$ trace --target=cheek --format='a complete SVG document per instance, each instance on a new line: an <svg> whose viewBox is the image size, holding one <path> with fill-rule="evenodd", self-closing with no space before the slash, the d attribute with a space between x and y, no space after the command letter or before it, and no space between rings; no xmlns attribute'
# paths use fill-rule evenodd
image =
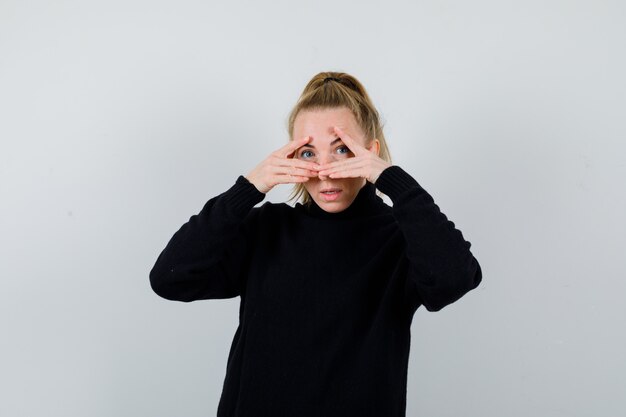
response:
<svg viewBox="0 0 626 417"><path fill-rule="evenodd" d="M345 178L343 179L345 183L350 185L352 187L358 187L358 184L362 182L362 179L360 178Z"/></svg>
<svg viewBox="0 0 626 417"><path fill-rule="evenodd" d="M364 184L364 182L362 178L348 178L350 179L346 179L346 186L350 189L352 193L357 194L361 188Z"/></svg>
<svg viewBox="0 0 626 417"><path fill-rule="evenodd" d="M303 183L304 188L310 193L308 194L313 194L315 189L316 189L319 181L319 177L312 177L307 181Z"/></svg>

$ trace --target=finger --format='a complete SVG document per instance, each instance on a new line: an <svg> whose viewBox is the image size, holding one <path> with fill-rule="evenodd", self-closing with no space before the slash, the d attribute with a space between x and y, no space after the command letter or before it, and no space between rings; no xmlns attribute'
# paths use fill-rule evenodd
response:
<svg viewBox="0 0 626 417"><path fill-rule="evenodd" d="M320 169L320 165L315 163L293 158L281 158L274 162L276 166L286 166L312 170L316 171Z"/></svg>
<svg viewBox="0 0 626 417"><path fill-rule="evenodd" d="M350 136L338 127L334 126L333 129L340 139L341 138L345 145L357 156L363 154L363 152L367 150Z"/></svg>
<svg viewBox="0 0 626 417"><path fill-rule="evenodd" d="M318 172L312 170L293 167L287 166L282 166L280 167L276 167L273 171L274 174L285 175L297 176L308 177L314 177L318 176Z"/></svg>
<svg viewBox="0 0 626 417"><path fill-rule="evenodd" d="M273 178L273 182L276 184L302 183L307 181L311 178L305 176L283 175L278 175L274 177Z"/></svg>
<svg viewBox="0 0 626 417"><path fill-rule="evenodd" d="M292 140L284 146L278 149L276 152L280 157L286 158L290 156L297 149L309 141L310 135L305 137L297 140Z"/></svg>
<svg viewBox="0 0 626 417"><path fill-rule="evenodd" d="M280 157L286 157L290 155L296 149L301 146L308 141L310 137L308 136L295 140L291 140L283 146L274 151L273 154Z"/></svg>
<svg viewBox="0 0 626 417"><path fill-rule="evenodd" d="M343 172L354 171L358 171L363 174L369 172L368 166L366 161L356 161L353 163L347 164L333 168L334 169L323 170L318 172L319 176L324 176L333 177L334 174L339 174Z"/></svg>
<svg viewBox="0 0 626 417"><path fill-rule="evenodd" d="M350 166L357 164L362 165L364 161L362 157L353 157L355 158L350 158L346 160L338 161L318 166L318 170L320 174L326 174L331 171L345 167Z"/></svg>
<svg viewBox="0 0 626 417"><path fill-rule="evenodd" d="M348 169L339 171L326 175L327 176L331 178L350 178L365 177L365 173L363 169L361 168L356 168L354 169Z"/></svg>

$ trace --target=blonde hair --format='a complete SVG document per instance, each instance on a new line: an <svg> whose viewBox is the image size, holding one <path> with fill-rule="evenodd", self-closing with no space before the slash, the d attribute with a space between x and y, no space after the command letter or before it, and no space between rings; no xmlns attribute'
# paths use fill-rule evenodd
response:
<svg viewBox="0 0 626 417"><path fill-rule="evenodd" d="M345 107L350 110L365 135L365 144L367 148L375 138L380 142L379 158L391 163L391 156L384 136L383 129L379 114L362 84L355 78L348 74L340 72L320 72L309 81L289 116L288 123L289 139L293 140L294 123L299 113L306 110L319 110ZM308 204L312 199L301 182L294 186L288 201L300 199L301 204Z"/></svg>

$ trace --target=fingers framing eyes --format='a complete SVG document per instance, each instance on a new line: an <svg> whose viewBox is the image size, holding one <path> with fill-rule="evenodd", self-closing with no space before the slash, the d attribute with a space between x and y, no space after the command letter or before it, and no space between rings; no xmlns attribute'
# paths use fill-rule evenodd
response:
<svg viewBox="0 0 626 417"><path fill-rule="evenodd" d="M346 159L321 165L312 160L305 160L295 157L296 151L312 139L308 136L289 142L269 155L246 176L249 181L260 191L267 194L276 184L303 183L312 178L319 177L322 181L324 177L337 178L361 177L374 182L383 170L390 164L382 160L351 137L343 132L340 128L334 127L334 131L353 156L347 154L343 155Z"/></svg>
<svg viewBox="0 0 626 417"><path fill-rule="evenodd" d="M344 160L329 163L321 165L312 161L306 161L295 157L294 153L301 147L311 140L311 136L307 136L300 139L291 141L273 153L274 160L271 164L275 167L287 168L275 172L281 175L289 175L289 173L297 173L308 176L316 176L320 174L326 175L334 170L361 163L364 155L371 153L341 129L335 126L334 131L354 156Z"/></svg>

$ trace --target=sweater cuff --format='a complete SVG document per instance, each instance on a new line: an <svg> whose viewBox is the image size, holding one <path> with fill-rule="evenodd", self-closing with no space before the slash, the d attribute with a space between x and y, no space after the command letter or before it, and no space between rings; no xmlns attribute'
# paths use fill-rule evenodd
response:
<svg viewBox="0 0 626 417"><path fill-rule="evenodd" d="M414 178L400 167L396 165L392 165L384 170L379 176L374 185L383 193L391 198L392 202L394 202L406 191L415 187L422 188Z"/></svg>
<svg viewBox="0 0 626 417"><path fill-rule="evenodd" d="M263 200L266 194L261 192L241 174L237 179L234 185L223 194L226 203L238 217L244 217L255 205Z"/></svg>

